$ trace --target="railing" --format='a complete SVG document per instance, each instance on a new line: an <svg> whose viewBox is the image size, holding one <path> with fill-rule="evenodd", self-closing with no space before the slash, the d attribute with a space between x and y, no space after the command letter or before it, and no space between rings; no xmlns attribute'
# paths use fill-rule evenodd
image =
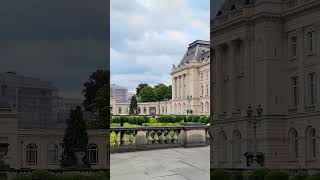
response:
<svg viewBox="0 0 320 180"><path fill-rule="evenodd" d="M185 126L163 127L144 127L126 128L122 127L118 128L111 128L110 141L110 149L111 153L116 152L139 151L155 149L171 148L176 147L185 147L204 146L210 144L209 126L199 125L201 126L195 125L197 126Z"/></svg>
<svg viewBox="0 0 320 180"><path fill-rule="evenodd" d="M9 113L13 112L13 109L11 108L0 108L0 113Z"/></svg>

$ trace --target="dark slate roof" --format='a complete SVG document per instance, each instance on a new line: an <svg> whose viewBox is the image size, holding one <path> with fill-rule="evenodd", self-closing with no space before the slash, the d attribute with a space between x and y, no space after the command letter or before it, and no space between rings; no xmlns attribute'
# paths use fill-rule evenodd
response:
<svg viewBox="0 0 320 180"><path fill-rule="evenodd" d="M198 40L190 44L189 45L188 49L184 56L177 67L182 66L193 61L197 61L200 62L209 60L210 56L210 43L211 42L207 41Z"/></svg>
<svg viewBox="0 0 320 180"><path fill-rule="evenodd" d="M239 8L245 5L247 5L254 2L254 0L225 0L221 8L217 13L217 16L222 15L226 12L234 10Z"/></svg>

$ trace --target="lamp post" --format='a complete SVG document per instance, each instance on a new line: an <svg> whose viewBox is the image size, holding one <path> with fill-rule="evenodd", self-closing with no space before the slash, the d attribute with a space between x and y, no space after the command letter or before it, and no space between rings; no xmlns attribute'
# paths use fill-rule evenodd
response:
<svg viewBox="0 0 320 180"><path fill-rule="evenodd" d="M187 114L192 114L191 105L192 96L190 95L191 96L187 96L188 104Z"/></svg>
<svg viewBox="0 0 320 180"><path fill-rule="evenodd" d="M261 167L259 163L258 164L257 151L257 139L256 135L257 123L259 123L261 121L261 117L263 110L263 109L260 104L256 110L256 116L253 112L253 109L249 106L247 110L247 115L249 119L248 120L250 127L254 128L253 129L253 162L252 167L257 168Z"/></svg>

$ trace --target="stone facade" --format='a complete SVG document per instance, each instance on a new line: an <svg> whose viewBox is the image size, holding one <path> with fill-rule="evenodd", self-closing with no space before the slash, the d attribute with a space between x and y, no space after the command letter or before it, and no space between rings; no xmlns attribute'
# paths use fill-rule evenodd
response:
<svg viewBox="0 0 320 180"><path fill-rule="evenodd" d="M213 135L213 143L211 149L211 161L212 167L238 168L248 168L244 152L253 152L253 129L249 125L246 110L250 106L256 109L260 104L263 109L262 117L257 129L257 151L264 154L264 166L268 168L317 169L320 165L320 120L320 90L319 86L320 82L320 64L319 60L320 54L320 0L264 0L246 1L234 1L226 0L224 4L211 23L211 50L212 58L211 67L214 73L211 74L211 96L214 106L211 106L212 120L211 125L211 131Z"/></svg>
<svg viewBox="0 0 320 180"><path fill-rule="evenodd" d="M172 99L168 101L158 102L138 103L138 109L139 115L164 114L172 114L185 115L189 109L193 111L193 114L202 115L209 115L210 109L210 42L198 40L189 45L188 49L178 66L174 65L171 72L172 80ZM129 103L119 103L115 101L113 97L111 97L110 102L112 109L112 115L129 115ZM190 100L186 97L191 97Z"/></svg>
<svg viewBox="0 0 320 180"><path fill-rule="evenodd" d="M59 160L62 152L62 145L64 133L64 129L18 129L18 122L21 117L14 109L0 109L0 144L9 144L7 153L4 157L5 164L7 164L14 169L55 169L60 168L60 164ZM89 140L89 145L88 149L91 154L91 168L96 169L109 169L109 148L107 144L107 141L109 137L107 130L88 130ZM4 161L3 160L0 156L0 161Z"/></svg>

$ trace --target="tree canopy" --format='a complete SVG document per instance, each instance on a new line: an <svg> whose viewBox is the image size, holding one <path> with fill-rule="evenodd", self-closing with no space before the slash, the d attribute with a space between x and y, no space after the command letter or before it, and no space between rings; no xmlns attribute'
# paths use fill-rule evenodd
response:
<svg viewBox="0 0 320 180"><path fill-rule="evenodd" d="M139 86L137 88L137 93L138 91L139 88L139 94L138 92L137 95L139 102L148 102L161 101L168 100L172 98L172 89L171 85L167 86L165 84L161 83L160 83L153 87L152 87L147 84L139 84Z"/></svg>
<svg viewBox="0 0 320 180"><path fill-rule="evenodd" d="M137 111L138 107L136 96L134 96L136 95L132 96L129 109L130 109L129 112L130 115L132 115L136 113L133 111Z"/></svg>

